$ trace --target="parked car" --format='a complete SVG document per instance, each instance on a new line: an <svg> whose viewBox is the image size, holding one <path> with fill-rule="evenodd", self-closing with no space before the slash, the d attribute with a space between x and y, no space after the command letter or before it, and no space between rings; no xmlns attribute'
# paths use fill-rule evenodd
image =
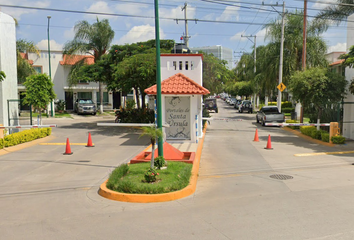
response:
<svg viewBox="0 0 354 240"><path fill-rule="evenodd" d="M285 122L285 118L284 114L279 112L278 108L275 106L264 106L257 112L256 119L257 123L261 123L264 127L266 122L276 122L281 123Z"/></svg>
<svg viewBox="0 0 354 240"><path fill-rule="evenodd" d="M214 98L208 98L204 100L204 108L208 110L214 110L216 114L217 112L218 114L217 100Z"/></svg>
<svg viewBox="0 0 354 240"><path fill-rule="evenodd" d="M234 106L236 102L236 98L231 98L229 102L230 105Z"/></svg>
<svg viewBox="0 0 354 240"><path fill-rule="evenodd" d="M235 102L234 107L235 109L239 109L240 104L241 106L242 100L236 100L236 104Z"/></svg>
<svg viewBox="0 0 354 240"><path fill-rule="evenodd" d="M244 100L239 106L239 112L242 113L244 112L253 113L253 108L252 104L250 100Z"/></svg>
<svg viewBox="0 0 354 240"><path fill-rule="evenodd" d="M85 113L89 114L96 115L96 106L94 102L90 99L78 99L75 101L74 108L74 112L76 112L78 114L85 114Z"/></svg>

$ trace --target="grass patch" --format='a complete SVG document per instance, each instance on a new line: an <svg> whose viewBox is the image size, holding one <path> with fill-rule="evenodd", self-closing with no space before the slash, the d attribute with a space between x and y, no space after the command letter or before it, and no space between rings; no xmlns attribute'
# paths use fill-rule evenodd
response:
<svg viewBox="0 0 354 240"><path fill-rule="evenodd" d="M55 114L55 118L69 118L73 119L73 117L68 113L67 112L59 113L56 112Z"/></svg>
<svg viewBox="0 0 354 240"><path fill-rule="evenodd" d="M151 163L144 163L132 164L128 166L127 164L123 164L116 168L111 174L106 185L108 189L115 191L124 193L137 194L153 194L166 193L180 190L184 188L189 184L189 180L191 175L191 170L193 165L181 162L174 162L170 161L172 162L168 162L168 168L164 170L156 170L159 174L156 182L150 183L146 183L144 177L145 172L149 169Z"/></svg>

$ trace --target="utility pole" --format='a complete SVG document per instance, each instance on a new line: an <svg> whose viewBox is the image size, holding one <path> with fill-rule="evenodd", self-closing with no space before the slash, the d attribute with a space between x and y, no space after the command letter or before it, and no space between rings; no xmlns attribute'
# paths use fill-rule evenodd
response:
<svg viewBox="0 0 354 240"><path fill-rule="evenodd" d="M245 37L249 39L247 40L250 40L254 45L254 58L253 56L254 60L254 73L256 73L256 35L251 35L247 36L241 35L241 37ZM249 38L254 37L254 41L253 41Z"/></svg>
<svg viewBox="0 0 354 240"><path fill-rule="evenodd" d="M274 6L279 6L278 3L274 5L272 4L267 4L262 3L262 5L270 6L276 11L282 16L282 24L281 33L280 52L279 73L279 77L278 84L281 84L282 82L283 68L283 55L284 43L284 39L285 15L285 2L283 2L282 7L282 11L281 15L276 9L274 9ZM278 88L277 108L278 107L280 113L281 111L282 93Z"/></svg>
<svg viewBox="0 0 354 240"><path fill-rule="evenodd" d="M283 83L282 82L283 68L283 58L284 40L284 36L285 20L284 22L285 16L285 2L283 2L282 20L281 40L280 53L279 73L279 84ZM281 111L282 93L279 89L278 89L278 93L277 106L280 113Z"/></svg>
<svg viewBox="0 0 354 240"><path fill-rule="evenodd" d="M306 69L306 52L307 34L307 0L304 0L304 12L303 29L303 43L302 60L302 70L305 71ZM303 123L303 104L302 102L300 113L300 123Z"/></svg>
<svg viewBox="0 0 354 240"><path fill-rule="evenodd" d="M52 81L51 70L51 57L50 52L51 54L50 49L50 33L49 28L51 16L47 16L48 22L47 30L48 46L48 51L49 67L49 76L51 81ZM54 117L54 108L53 99L51 102L51 117Z"/></svg>
<svg viewBox="0 0 354 240"><path fill-rule="evenodd" d="M182 11L184 11L185 25L185 35L183 36L184 42L187 47L189 47L189 39L190 37L188 33L188 27L187 12L187 2L186 4L185 2L184 7L182 7Z"/></svg>

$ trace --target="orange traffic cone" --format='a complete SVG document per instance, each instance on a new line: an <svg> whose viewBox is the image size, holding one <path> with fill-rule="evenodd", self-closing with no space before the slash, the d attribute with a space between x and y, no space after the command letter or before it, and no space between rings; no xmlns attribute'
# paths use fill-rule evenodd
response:
<svg viewBox="0 0 354 240"><path fill-rule="evenodd" d="M273 148L271 146L271 137L269 133L267 145L265 148L266 149L272 150Z"/></svg>
<svg viewBox="0 0 354 240"><path fill-rule="evenodd" d="M256 129L255 136L253 141L258 142L259 142L258 131L258 129Z"/></svg>
<svg viewBox="0 0 354 240"><path fill-rule="evenodd" d="M66 150L64 154L65 155L70 155L74 153L72 151L71 153L70 143L69 142L69 138L67 138L66 145Z"/></svg>
<svg viewBox="0 0 354 240"><path fill-rule="evenodd" d="M88 138L88 142L86 146L87 147L94 147L93 143L92 145L91 133L89 131Z"/></svg>

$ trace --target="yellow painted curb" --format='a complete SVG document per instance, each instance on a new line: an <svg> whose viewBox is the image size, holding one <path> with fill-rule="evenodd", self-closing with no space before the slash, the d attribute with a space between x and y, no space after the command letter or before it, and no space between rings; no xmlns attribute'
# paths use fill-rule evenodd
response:
<svg viewBox="0 0 354 240"><path fill-rule="evenodd" d="M66 143L41 143L38 145L66 145ZM70 145L85 146L88 144L86 143L70 143ZM95 145L93 144L92 144L93 146Z"/></svg>
<svg viewBox="0 0 354 240"><path fill-rule="evenodd" d="M313 139L312 137L308 136L305 135L300 132L297 131L287 127L283 127L285 128L281 128L296 135L305 139L314 143L315 143L331 147L333 147L336 145L334 144L333 144L325 142L322 141L317 139Z"/></svg>
<svg viewBox="0 0 354 240"><path fill-rule="evenodd" d="M127 202L143 203L162 202L171 201L183 198L188 196L194 193L196 189L200 160L204 141L207 125L206 123L203 132L203 136L198 145L198 146L195 158L192 169L190 181L188 186L178 191L162 194L132 194L122 193L110 190L106 186L108 179L103 183L101 185L99 191L99 195L108 199L113 200Z"/></svg>
<svg viewBox="0 0 354 240"><path fill-rule="evenodd" d="M52 135L46 137L34 140L30 142L28 142L13 146L9 147L5 147L4 149L0 149L0 156L3 155L20 150L30 147L35 145L40 144L46 141L49 141L54 139L56 138Z"/></svg>

